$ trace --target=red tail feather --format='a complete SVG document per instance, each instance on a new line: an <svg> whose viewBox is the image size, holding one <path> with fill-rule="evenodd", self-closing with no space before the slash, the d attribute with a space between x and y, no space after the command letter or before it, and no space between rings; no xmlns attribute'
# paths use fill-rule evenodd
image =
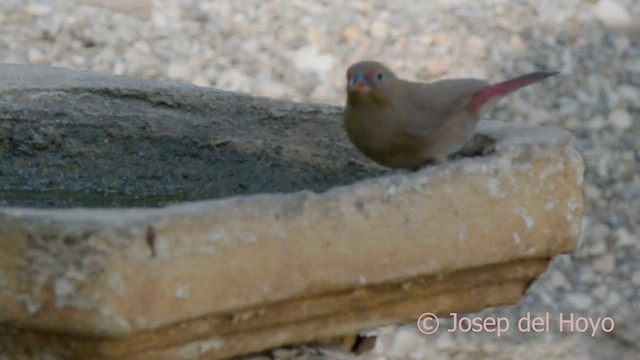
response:
<svg viewBox="0 0 640 360"><path fill-rule="evenodd" d="M541 81L549 77L559 74L559 72L535 72L520 77L503 82L488 86L474 95L468 106L470 111L473 112L479 111L487 102L496 97L502 97L518 89L533 83Z"/></svg>

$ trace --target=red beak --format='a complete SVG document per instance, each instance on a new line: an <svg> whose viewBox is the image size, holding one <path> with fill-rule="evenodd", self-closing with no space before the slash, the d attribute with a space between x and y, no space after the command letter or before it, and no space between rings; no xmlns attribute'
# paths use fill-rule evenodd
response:
<svg viewBox="0 0 640 360"><path fill-rule="evenodd" d="M361 93L369 91L370 88L366 80L363 76L359 74L355 74L349 79L348 84L348 90L351 92Z"/></svg>

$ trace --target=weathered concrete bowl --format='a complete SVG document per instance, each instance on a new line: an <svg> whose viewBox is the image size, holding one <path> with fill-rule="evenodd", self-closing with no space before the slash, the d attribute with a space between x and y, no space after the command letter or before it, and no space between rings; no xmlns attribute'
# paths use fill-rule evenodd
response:
<svg viewBox="0 0 640 360"><path fill-rule="evenodd" d="M484 121L480 126L475 155L415 172L391 172L370 164L347 142L340 125L341 108L262 99L202 88L59 69L1 65L0 76L0 199L6 208L0 209L0 350L8 357L35 356L55 358L152 359L224 358L277 346L349 334L385 324L415 320L422 312L442 313L471 311L516 302L553 256L574 249L580 236L583 164L566 131Z"/></svg>

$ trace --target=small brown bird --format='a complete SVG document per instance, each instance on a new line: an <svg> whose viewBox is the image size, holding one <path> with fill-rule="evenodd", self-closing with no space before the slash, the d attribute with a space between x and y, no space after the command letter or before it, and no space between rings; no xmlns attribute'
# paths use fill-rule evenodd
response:
<svg viewBox="0 0 640 360"><path fill-rule="evenodd" d="M400 79L387 67L377 61L363 61L350 66L347 71L347 101L344 116L344 125L350 139L366 156L383 165L393 168L417 169L426 164L444 162L448 156L459 150L472 136L479 120L482 108L491 100L502 97L520 88L557 74L559 72L536 72L490 86L486 81L475 79L450 79L427 83L412 82Z"/></svg>

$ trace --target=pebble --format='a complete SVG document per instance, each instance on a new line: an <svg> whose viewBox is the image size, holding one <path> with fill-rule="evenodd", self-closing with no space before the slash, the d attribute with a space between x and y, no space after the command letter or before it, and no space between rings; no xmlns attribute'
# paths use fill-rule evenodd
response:
<svg viewBox="0 0 640 360"><path fill-rule="evenodd" d="M443 335L438 337L438 338L435 342L435 346L439 349L451 349L456 347L456 343L452 336L449 334L445 334Z"/></svg>
<svg viewBox="0 0 640 360"><path fill-rule="evenodd" d="M635 58L631 58L626 60L624 64L626 69L627 70L632 73L640 73L640 59Z"/></svg>
<svg viewBox="0 0 640 360"><path fill-rule="evenodd" d="M509 46L513 52L521 52L525 50L526 49L526 45L522 37L516 34L514 34L510 36L509 41Z"/></svg>
<svg viewBox="0 0 640 360"><path fill-rule="evenodd" d="M587 253L593 256L599 256L604 254L607 250L607 246L604 240L600 240L590 244L590 246Z"/></svg>
<svg viewBox="0 0 640 360"><path fill-rule="evenodd" d="M346 27L343 31L343 35L347 41L348 42L354 45L362 42L367 38L365 34L357 27L352 25Z"/></svg>
<svg viewBox="0 0 640 360"><path fill-rule="evenodd" d="M267 80L260 84L258 88L258 95L267 97L276 98L281 98L285 96L288 92L288 88L283 84L276 82Z"/></svg>
<svg viewBox="0 0 640 360"><path fill-rule="evenodd" d="M610 292L607 297L605 301L604 305L610 308L616 307L617 306L621 303L622 299L622 298L619 293L614 292Z"/></svg>
<svg viewBox="0 0 640 360"><path fill-rule="evenodd" d="M611 231L610 227L605 224L601 222L597 221L592 224L587 235L592 239L593 245L600 243L604 245L607 238ZM604 250L598 253L592 252L593 255L598 255L603 254Z"/></svg>
<svg viewBox="0 0 640 360"><path fill-rule="evenodd" d="M390 346L388 350L388 354L393 357L406 358L408 354L415 350L419 345L425 336L419 332L414 326L403 326L399 327L393 341Z"/></svg>
<svg viewBox="0 0 640 360"><path fill-rule="evenodd" d="M636 108L640 108L640 91L637 87L626 84L623 84L618 87L617 92L621 99L628 102L630 106L635 106Z"/></svg>
<svg viewBox="0 0 640 360"><path fill-rule="evenodd" d="M442 56L434 56L426 60L426 65L428 73L432 77L436 77L445 74L449 71L449 61L446 57Z"/></svg>
<svg viewBox="0 0 640 360"><path fill-rule="evenodd" d="M571 293L566 295L566 300L570 306L578 310L586 310L590 308L593 304L593 300L588 294L580 293Z"/></svg>
<svg viewBox="0 0 640 360"><path fill-rule="evenodd" d="M46 59L45 55L38 49L36 48L32 48L28 49L28 56L27 54L30 63L35 64L39 64L43 63Z"/></svg>
<svg viewBox="0 0 640 360"><path fill-rule="evenodd" d="M52 6L51 4L43 3L31 3L33 4L28 4L25 9L26 13L30 15L35 16L42 17L50 15L52 11Z"/></svg>
<svg viewBox="0 0 640 360"><path fill-rule="evenodd" d="M485 41L481 37L472 35L466 39L466 44L467 52L472 56L479 59L486 57L487 50L487 46Z"/></svg>
<svg viewBox="0 0 640 360"><path fill-rule="evenodd" d="M595 298L601 301L605 301L609 295L610 291L610 289L607 285L603 284L598 284L591 292Z"/></svg>
<svg viewBox="0 0 640 360"><path fill-rule="evenodd" d="M324 33L322 31L315 27L310 27L307 31L307 38L309 42L310 43L314 45L320 46L325 44L326 42L326 37Z"/></svg>
<svg viewBox="0 0 640 360"><path fill-rule="evenodd" d="M629 247L633 246L637 247L640 246L640 237L637 233L635 234L630 233L628 229L623 227L616 230L615 234L616 238L616 247Z"/></svg>
<svg viewBox="0 0 640 360"><path fill-rule="evenodd" d="M353 354L344 350L330 347L322 347L318 349L321 354L325 357L329 359L336 360L357 360L357 356ZM314 360L313 358L303 357L299 360L307 359L310 360ZM320 358L316 358L317 360L322 359Z"/></svg>
<svg viewBox="0 0 640 360"><path fill-rule="evenodd" d="M386 21L381 20L377 20L372 24L371 29L371 35L372 35L374 39L384 39L388 36L389 30L389 26Z"/></svg>
<svg viewBox="0 0 640 360"><path fill-rule="evenodd" d="M549 281L554 288L566 290L571 288L571 285L564 274L560 271L554 270L556 271L552 271Z"/></svg>
<svg viewBox="0 0 640 360"><path fill-rule="evenodd" d="M616 109L610 113L608 117L608 122L613 126L616 131L621 132L628 130L632 126L633 122L633 118L626 110L622 109Z"/></svg>
<svg viewBox="0 0 640 360"><path fill-rule="evenodd" d="M169 66L167 70L167 76L171 79L178 79L183 78L190 77L191 72L189 66L187 66L187 64L173 62Z"/></svg>
<svg viewBox="0 0 640 360"><path fill-rule="evenodd" d="M603 116L597 115L589 121L587 125L591 130L596 131L597 131L603 128L606 124L606 121Z"/></svg>
<svg viewBox="0 0 640 360"><path fill-rule="evenodd" d="M498 27L499 28L504 31L508 33L514 33L516 29L516 25L515 24L511 19L505 17L501 17L497 19L496 23Z"/></svg>
<svg viewBox="0 0 640 360"><path fill-rule="evenodd" d="M615 269L616 265L616 260L614 254L608 253L597 258L592 262L592 266L594 270L602 274L608 274L612 273Z"/></svg>
<svg viewBox="0 0 640 360"><path fill-rule="evenodd" d="M615 0L601 0L594 6L593 10L596 17L608 26L619 28L626 28L631 26L633 21L629 11L621 4Z"/></svg>
<svg viewBox="0 0 640 360"><path fill-rule="evenodd" d="M489 355L493 355L499 353L501 346L495 343L491 342L486 342L481 344L481 347L484 354Z"/></svg>
<svg viewBox="0 0 640 360"><path fill-rule="evenodd" d="M593 201L598 201L602 196L602 192L599 187L596 186L590 183L588 183L584 185L584 192L587 199Z"/></svg>
<svg viewBox="0 0 640 360"><path fill-rule="evenodd" d="M327 53L321 53L317 45L311 45L300 48L295 52L293 58L294 65L298 71L314 73L321 78L327 75L327 74L332 67L335 60L333 56Z"/></svg>
<svg viewBox="0 0 640 360"><path fill-rule="evenodd" d="M300 353L300 350L296 349L287 349L283 348L281 349L277 349L272 351L272 355L274 359L280 360L284 360L293 359Z"/></svg>
<svg viewBox="0 0 640 360"><path fill-rule="evenodd" d="M593 283L595 280L595 275L593 270L589 267L584 267L586 268L580 269L582 270L579 275L580 282L583 283Z"/></svg>

